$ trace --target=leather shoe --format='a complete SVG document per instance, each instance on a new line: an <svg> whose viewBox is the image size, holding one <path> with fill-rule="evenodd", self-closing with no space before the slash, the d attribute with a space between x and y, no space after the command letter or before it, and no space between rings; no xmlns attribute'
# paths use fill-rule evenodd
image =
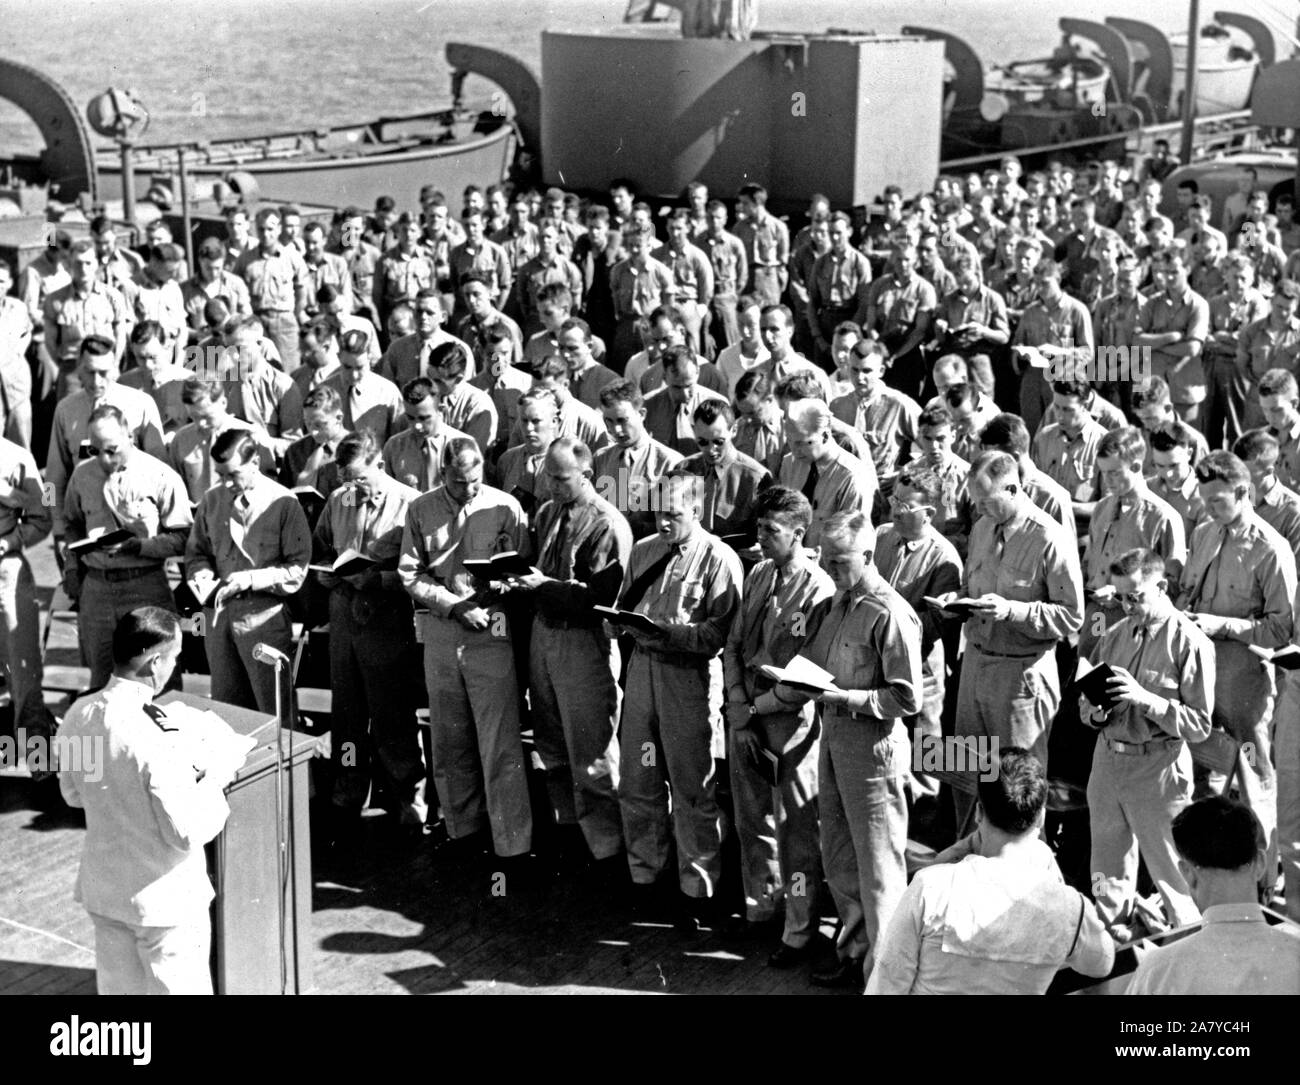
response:
<svg viewBox="0 0 1300 1085"><path fill-rule="evenodd" d="M865 985L863 970L864 962L862 958L846 958L838 961L836 965L830 969L815 971L810 978L810 982L816 986L826 988L863 990Z"/></svg>
<svg viewBox="0 0 1300 1085"><path fill-rule="evenodd" d="M810 955L810 944L802 947L795 947L782 943L769 957L767 963L770 968L785 969L796 967L809 959Z"/></svg>

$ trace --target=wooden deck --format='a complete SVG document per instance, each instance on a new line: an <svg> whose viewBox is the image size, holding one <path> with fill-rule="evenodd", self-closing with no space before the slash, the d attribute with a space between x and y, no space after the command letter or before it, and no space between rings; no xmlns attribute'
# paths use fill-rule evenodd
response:
<svg viewBox="0 0 1300 1085"><path fill-rule="evenodd" d="M765 966L772 944L732 943L713 933L685 935L664 924L637 921L582 875L541 874L531 887L496 898L486 892L491 871L486 861L452 856L435 845L436 835L405 843L394 840L382 816L363 821L363 854L348 876L315 874L312 927L314 991L325 994L471 993L825 993L807 984L807 967L787 972ZM84 829L83 815L64 806L55 781L0 778L0 994L90 994L94 992L93 931L87 915L72 897ZM62 620L52 628L47 663L75 666L75 630ZM49 607L56 575L48 547L32 556L44 607Z"/></svg>

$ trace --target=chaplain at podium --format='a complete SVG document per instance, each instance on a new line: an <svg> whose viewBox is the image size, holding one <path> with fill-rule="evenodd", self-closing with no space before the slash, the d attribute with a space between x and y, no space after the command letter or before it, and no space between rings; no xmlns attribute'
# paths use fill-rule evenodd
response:
<svg viewBox="0 0 1300 1085"><path fill-rule="evenodd" d="M171 676L181 649L181 635L177 616L159 607L143 607L126 614L113 631L113 674L105 688L74 703L59 732L65 748L81 754L60 769L60 787L68 805L85 809L87 829L75 896L89 912L94 930L98 994L211 994L209 904L215 895L207 874L204 845L220 833L230 812L223 792L239 766L196 768L193 745L152 701Z"/></svg>

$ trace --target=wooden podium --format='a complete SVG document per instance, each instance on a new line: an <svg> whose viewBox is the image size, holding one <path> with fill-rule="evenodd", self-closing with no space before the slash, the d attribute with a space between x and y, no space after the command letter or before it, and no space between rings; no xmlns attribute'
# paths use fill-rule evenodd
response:
<svg viewBox="0 0 1300 1085"><path fill-rule="evenodd" d="M280 994L279 919L276 898L277 862L276 819L276 720L265 714L181 692L169 692L157 700L160 705L177 702L215 713L237 732L255 737L259 741L226 791L230 815L224 830L207 849L216 894L213 906L213 977L216 994ZM311 880L308 771L315 744L307 735L284 731L284 815L287 827L286 844L285 928L288 994L306 993L311 987Z"/></svg>

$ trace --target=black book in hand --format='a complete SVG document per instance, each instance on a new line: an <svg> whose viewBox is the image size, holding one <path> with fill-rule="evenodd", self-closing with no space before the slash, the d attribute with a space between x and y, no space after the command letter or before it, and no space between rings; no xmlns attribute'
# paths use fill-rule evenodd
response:
<svg viewBox="0 0 1300 1085"><path fill-rule="evenodd" d="M494 556L489 559L468 559L463 562L465 569L477 577L486 580L503 580L513 576L526 576L534 570L531 564L516 551L508 551Z"/></svg>
<svg viewBox="0 0 1300 1085"><path fill-rule="evenodd" d="M1092 705L1108 710L1114 708L1117 702L1110 696L1107 690L1108 683L1119 675L1107 662L1095 666L1080 658L1075 679L1069 690L1072 695L1085 697Z"/></svg>
<svg viewBox="0 0 1300 1085"><path fill-rule="evenodd" d="M1273 650L1250 645L1249 650L1265 661L1283 670L1295 670L1300 669L1300 647L1289 645Z"/></svg>

